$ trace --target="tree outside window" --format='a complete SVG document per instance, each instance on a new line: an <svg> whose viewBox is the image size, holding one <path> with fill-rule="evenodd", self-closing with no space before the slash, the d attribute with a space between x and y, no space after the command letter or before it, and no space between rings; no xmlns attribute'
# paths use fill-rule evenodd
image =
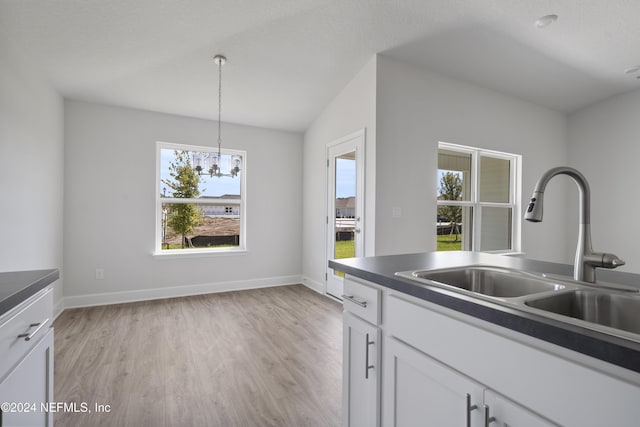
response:
<svg viewBox="0 0 640 427"><path fill-rule="evenodd" d="M462 179L459 173L448 171L442 175L440 182L438 200L462 200ZM462 220L462 208L459 206L447 206L438 206L438 218L439 222L445 222L449 223L450 229L449 233L453 238L453 242L460 242L459 237L461 232L460 228Z"/></svg>
<svg viewBox="0 0 640 427"><path fill-rule="evenodd" d="M161 182L170 188L171 192L170 196L174 198L181 198L194 199L200 197L200 192L199 187L201 179L192 166L188 151L182 151L174 150L174 160L169 164L170 179L163 179ZM168 227L172 229L175 233L181 235L181 248L184 248L187 241L186 236L190 233L200 224L202 212L195 204L186 204L172 204L168 205L166 222Z"/></svg>

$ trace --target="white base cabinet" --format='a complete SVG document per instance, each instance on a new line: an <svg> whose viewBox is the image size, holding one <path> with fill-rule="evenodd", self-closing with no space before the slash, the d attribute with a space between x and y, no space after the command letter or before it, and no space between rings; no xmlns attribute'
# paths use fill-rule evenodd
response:
<svg viewBox="0 0 640 427"><path fill-rule="evenodd" d="M29 298L0 317L0 427L16 426L45 427L53 427L52 413L48 411L48 403L53 401L54 342L53 337L54 331L50 328L53 311L53 290L49 286Z"/></svg>
<svg viewBox="0 0 640 427"><path fill-rule="evenodd" d="M385 343L384 368L386 375L385 381L384 398L387 403L384 426L411 427L440 426L458 426L481 425L480 409L483 396L483 387L409 346L393 338L389 338Z"/></svg>
<svg viewBox="0 0 640 427"><path fill-rule="evenodd" d="M380 340L380 329L347 312L343 316L343 343L344 347L343 374L346 379L343 383L343 425L351 427L374 427L379 426L379 361L378 352Z"/></svg>
<svg viewBox="0 0 640 427"><path fill-rule="evenodd" d="M483 415L485 422L492 426L506 427L510 426L517 427L539 427L556 426L558 425L542 418L530 411L491 390L484 390L484 399L485 411Z"/></svg>
<svg viewBox="0 0 640 427"><path fill-rule="evenodd" d="M571 351L398 292L347 276L344 287L353 294L352 302L345 299L343 426L394 427L420 426L515 427L542 427L553 426L600 427L604 426L633 427L640 425L640 374ZM365 367L370 363L376 367L368 372L376 381L365 378ZM366 302L373 297L375 304Z"/></svg>
<svg viewBox="0 0 640 427"><path fill-rule="evenodd" d="M555 355L551 347L539 348L542 344L515 332L504 336L507 331L424 301L397 294L383 297L385 320L385 347L392 337L405 343L483 386L485 390L482 406L489 405L489 419L496 419L491 425L529 426L550 425L597 427L608 425L637 427L640 419L640 375L567 351L564 356ZM383 385L384 412L392 407L387 396L388 384Z"/></svg>
<svg viewBox="0 0 640 427"><path fill-rule="evenodd" d="M53 399L53 330L51 328L20 362L5 378L0 384L0 402L5 404L0 417L0 427L37 426L53 426L52 415L47 406Z"/></svg>
<svg viewBox="0 0 640 427"><path fill-rule="evenodd" d="M550 427L555 425L520 406L478 383L421 352L393 338L389 338L385 343L384 368L386 374L385 383L385 426L408 427L441 426L441 427L480 426Z"/></svg>
<svg viewBox="0 0 640 427"><path fill-rule="evenodd" d="M381 330L379 326L381 317L381 291L360 281L352 280L344 280L343 346L343 427L380 427L380 421L381 348Z"/></svg>

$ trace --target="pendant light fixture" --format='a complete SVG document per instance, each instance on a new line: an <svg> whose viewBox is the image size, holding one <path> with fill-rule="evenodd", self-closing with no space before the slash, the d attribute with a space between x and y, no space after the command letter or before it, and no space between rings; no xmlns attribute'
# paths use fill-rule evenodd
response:
<svg viewBox="0 0 640 427"><path fill-rule="evenodd" d="M200 176L204 170L201 164L202 161L208 168L207 172L210 177L236 177L240 171L242 157L238 155L233 155L229 156L229 172L223 172L222 167L222 158L221 147L222 143L221 130L222 88L222 66L226 63L227 59L224 55L216 54L213 59L215 64L218 65L218 118L217 122L218 130L218 134L217 141L218 149L217 153L207 153L206 158L198 159L195 169Z"/></svg>

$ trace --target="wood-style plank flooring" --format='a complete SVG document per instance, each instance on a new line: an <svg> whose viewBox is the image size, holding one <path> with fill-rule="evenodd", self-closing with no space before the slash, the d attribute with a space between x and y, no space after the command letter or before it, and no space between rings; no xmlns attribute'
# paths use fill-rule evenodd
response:
<svg viewBox="0 0 640 427"><path fill-rule="evenodd" d="M138 427L185 426L339 426L341 419L342 336L341 305L300 285L294 285L116 305L65 310L55 322L55 402L87 403L91 413L62 412L54 414L55 426L134 426ZM110 413L95 413L95 404L110 405Z"/></svg>

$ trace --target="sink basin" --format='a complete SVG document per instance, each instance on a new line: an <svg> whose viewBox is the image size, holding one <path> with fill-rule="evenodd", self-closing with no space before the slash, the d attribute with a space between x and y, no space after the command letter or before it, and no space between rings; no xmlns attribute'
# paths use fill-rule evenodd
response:
<svg viewBox="0 0 640 427"><path fill-rule="evenodd" d="M570 292L562 293L539 299L525 302L527 306L553 313L633 333L640 334L640 296L584 290L575 290Z"/></svg>
<svg viewBox="0 0 640 427"><path fill-rule="evenodd" d="M562 290L565 286L552 280L505 268L482 266L466 266L468 267L455 268L442 270L422 271L411 272L409 277L427 280L440 284L453 287L471 292L488 296L505 298L518 297L544 292ZM408 277L407 275L399 274Z"/></svg>

